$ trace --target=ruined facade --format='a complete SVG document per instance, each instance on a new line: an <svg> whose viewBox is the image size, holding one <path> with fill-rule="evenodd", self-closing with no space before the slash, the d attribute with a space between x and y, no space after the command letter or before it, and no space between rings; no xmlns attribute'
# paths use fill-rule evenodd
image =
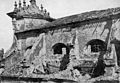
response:
<svg viewBox="0 0 120 83"><path fill-rule="evenodd" d="M52 18L49 13L45 10L41 4L41 8L38 7L35 0L31 0L29 6L26 6L26 1L23 1L23 6L21 6L21 1L18 8L15 1L15 7L13 12L7 13L12 19L14 34L14 40L12 45L10 49L5 53L3 58L0 62L0 64L5 65L0 67L1 73L1 83L15 83L20 82L18 83L28 82L32 83L33 82L37 83L42 82L62 82L69 82L73 83L78 81L83 83L83 81L93 83L96 81L105 80L119 80L120 55L120 18L120 8L114 8L103 10L97 11L93 11L61 18L57 19Z"/></svg>

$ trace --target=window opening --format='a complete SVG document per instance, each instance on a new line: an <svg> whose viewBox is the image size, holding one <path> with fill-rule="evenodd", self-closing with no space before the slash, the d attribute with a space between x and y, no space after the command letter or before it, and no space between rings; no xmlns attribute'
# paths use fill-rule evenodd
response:
<svg viewBox="0 0 120 83"><path fill-rule="evenodd" d="M98 39L94 39L90 41L87 43L87 46L89 46L90 44L91 48L91 52L95 52L106 51L107 49L107 44L103 41Z"/></svg>
<svg viewBox="0 0 120 83"><path fill-rule="evenodd" d="M59 43L55 44L52 48L53 50L53 54L64 54L62 53L67 54L69 53L69 49L68 48L65 44L61 43Z"/></svg>

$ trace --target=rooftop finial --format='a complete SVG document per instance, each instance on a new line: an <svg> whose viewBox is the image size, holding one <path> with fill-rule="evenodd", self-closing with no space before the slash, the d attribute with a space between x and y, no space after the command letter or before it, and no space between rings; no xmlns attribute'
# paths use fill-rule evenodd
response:
<svg viewBox="0 0 120 83"><path fill-rule="evenodd" d="M46 15L47 11L47 10L45 9L44 11Z"/></svg>
<svg viewBox="0 0 120 83"><path fill-rule="evenodd" d="M30 0L30 2L33 6L34 5L36 4L36 0Z"/></svg>
<svg viewBox="0 0 120 83"><path fill-rule="evenodd" d="M43 11L43 5L41 3L41 11Z"/></svg>
<svg viewBox="0 0 120 83"><path fill-rule="evenodd" d="M21 0L19 0L19 8L21 8Z"/></svg>
<svg viewBox="0 0 120 83"><path fill-rule="evenodd" d="M17 2L15 1L14 7L15 6L14 10L18 9L17 8Z"/></svg>
<svg viewBox="0 0 120 83"><path fill-rule="evenodd" d="M48 16L50 16L50 13L48 11Z"/></svg>
<svg viewBox="0 0 120 83"><path fill-rule="evenodd" d="M24 0L23 1L23 7L27 6L26 5L26 1Z"/></svg>

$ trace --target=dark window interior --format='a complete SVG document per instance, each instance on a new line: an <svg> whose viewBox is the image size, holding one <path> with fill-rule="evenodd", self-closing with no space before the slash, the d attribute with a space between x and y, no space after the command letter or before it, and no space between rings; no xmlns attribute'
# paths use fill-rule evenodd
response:
<svg viewBox="0 0 120 83"><path fill-rule="evenodd" d="M88 45L86 46L91 45L91 51L94 52L100 52L100 55L98 59L97 65L94 69L92 76L93 77L97 77L101 75L104 75L105 71L104 72L105 66L103 59L99 59L102 58L103 58L103 53L107 51L107 44L103 41L98 39L94 39L90 41L86 44Z"/></svg>
<svg viewBox="0 0 120 83"><path fill-rule="evenodd" d="M26 50L29 49L33 48L31 47L33 46L30 46L26 48Z"/></svg>
<svg viewBox="0 0 120 83"><path fill-rule="evenodd" d="M88 45L86 46L91 45L91 51L93 52L106 51L107 49L107 44L103 41L98 39L94 39L90 41L86 44Z"/></svg>
<svg viewBox="0 0 120 83"><path fill-rule="evenodd" d="M62 54L62 48L66 48L66 53L68 54L69 53L69 49L68 48L65 44L61 43L59 43L55 44L52 48L53 50L53 54Z"/></svg>

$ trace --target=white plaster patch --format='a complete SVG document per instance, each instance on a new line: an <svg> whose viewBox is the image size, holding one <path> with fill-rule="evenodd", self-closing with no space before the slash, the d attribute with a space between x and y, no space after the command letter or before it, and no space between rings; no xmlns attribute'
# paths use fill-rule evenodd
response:
<svg viewBox="0 0 120 83"><path fill-rule="evenodd" d="M116 29L114 35L115 38L119 40L120 40L120 19L119 19L115 22L114 26Z"/></svg>
<svg viewBox="0 0 120 83"><path fill-rule="evenodd" d="M105 29L105 30L102 35L102 36L104 40L107 36L109 32L109 29Z"/></svg>

